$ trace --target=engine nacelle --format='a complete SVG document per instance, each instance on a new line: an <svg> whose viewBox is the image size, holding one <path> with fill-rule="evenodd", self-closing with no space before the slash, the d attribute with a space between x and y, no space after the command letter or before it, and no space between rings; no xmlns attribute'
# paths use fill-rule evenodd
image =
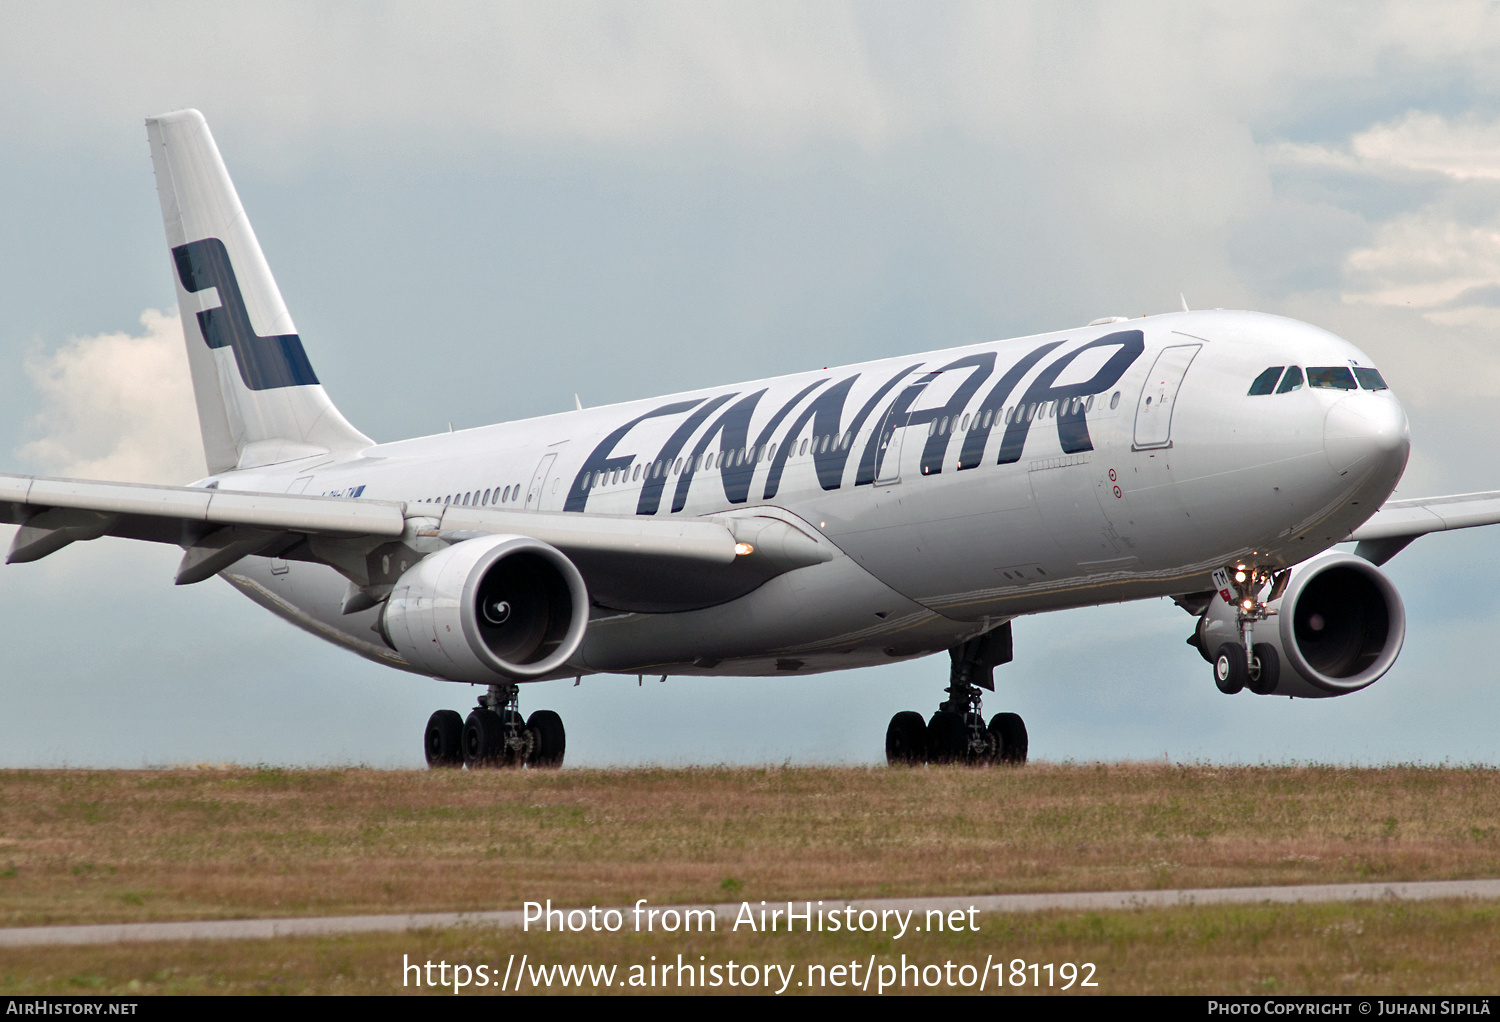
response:
<svg viewBox="0 0 1500 1022"><path fill-rule="evenodd" d="M379 626L388 643L418 670L443 678L489 684L540 677L563 666L581 645L589 618L589 601L583 577L568 558L552 546L529 537L498 535L465 540L426 557L400 576L382 612Z"/></svg>
<svg viewBox="0 0 1500 1022"><path fill-rule="evenodd" d="M1394 585L1378 567L1361 557L1330 550L1294 568L1283 594L1267 605L1278 613L1254 626L1254 641L1272 643L1280 658L1279 682L1270 694L1314 698L1344 695L1368 686L1385 674L1399 655L1405 636L1404 606ZM1216 594L1199 622L1197 636L1202 651L1210 659L1224 642L1238 642L1235 609Z"/></svg>

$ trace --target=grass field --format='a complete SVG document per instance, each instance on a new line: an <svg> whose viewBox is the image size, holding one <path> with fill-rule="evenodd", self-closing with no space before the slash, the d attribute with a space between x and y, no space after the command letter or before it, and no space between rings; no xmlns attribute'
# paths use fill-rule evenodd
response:
<svg viewBox="0 0 1500 1022"><path fill-rule="evenodd" d="M1500 877L1500 771L1488 768L1217 767L1128 765L1032 765L1020 770L793 768L462 773L347 770L0 771L0 925L509 908L548 898L561 905L699 902ZM1161 988L1250 992L1305 989L1495 989L1496 918L1490 905L1215 907L1104 914L1057 913L999 919L981 936L924 936L916 952L934 958L982 952L1041 961L1095 961L1115 992ZM681 937L655 946L645 937L504 935L484 930L420 935L6 951L0 979L4 992L101 989L392 989L402 952L484 962L514 949L569 960L631 961L684 948ZM887 938L769 938L784 961L809 962L902 952ZM695 937L695 956L749 954L757 937L723 934Z"/></svg>
<svg viewBox="0 0 1500 1022"><path fill-rule="evenodd" d="M1044 765L1019 770L791 768L463 773L332 770L0 771L0 925L378 912L515 908L528 899L575 905L668 902L1125 889L1500 876L1500 772L1495 769Z"/></svg>

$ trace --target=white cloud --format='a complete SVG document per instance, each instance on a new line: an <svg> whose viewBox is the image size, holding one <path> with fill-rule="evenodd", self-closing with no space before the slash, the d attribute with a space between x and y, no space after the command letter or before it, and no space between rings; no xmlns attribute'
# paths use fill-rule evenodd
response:
<svg viewBox="0 0 1500 1022"><path fill-rule="evenodd" d="M1441 311L1467 292L1500 286L1500 220L1476 225L1461 223L1444 208L1431 208L1401 215L1377 229L1373 245L1354 250L1346 257L1345 268L1355 286L1346 296L1350 300Z"/></svg>
<svg viewBox="0 0 1500 1022"><path fill-rule="evenodd" d="M1299 143L1283 141L1266 144L1263 151L1268 163L1276 166L1306 168L1364 174L1375 173L1382 169L1344 149L1315 143Z"/></svg>
<svg viewBox="0 0 1500 1022"><path fill-rule="evenodd" d="M1412 111L1399 120L1375 126L1352 137L1350 147L1354 155L1374 164L1440 174L1457 180L1482 179L1500 179L1500 121L1482 120L1472 115L1451 120L1439 114Z"/></svg>
<svg viewBox="0 0 1500 1022"><path fill-rule="evenodd" d="M19 447L17 454L44 474L78 478L174 484L188 483L206 472L180 321L176 314L147 309L139 318L145 332L137 337L123 332L70 339L59 351L29 359L25 368L44 408L30 421L30 432L37 438Z"/></svg>
<svg viewBox="0 0 1500 1022"><path fill-rule="evenodd" d="M1344 302L1413 310L1435 325L1500 329L1500 215L1496 211L1495 181L1500 181L1500 122L1470 114L1452 118L1433 112L1412 110L1400 117L1354 132L1344 146L1281 142L1266 146L1268 161L1286 167L1442 185L1436 196L1418 207L1400 211L1373 227L1369 242L1347 252L1342 260ZM1430 187L1418 194L1431 195Z"/></svg>
<svg viewBox="0 0 1500 1022"><path fill-rule="evenodd" d="M1277 164L1368 175L1437 177L1461 181L1500 179L1500 120L1486 120L1473 114L1452 118L1433 112L1413 110L1389 122L1374 125L1351 136L1346 148L1310 143L1277 142L1265 147L1268 160Z"/></svg>

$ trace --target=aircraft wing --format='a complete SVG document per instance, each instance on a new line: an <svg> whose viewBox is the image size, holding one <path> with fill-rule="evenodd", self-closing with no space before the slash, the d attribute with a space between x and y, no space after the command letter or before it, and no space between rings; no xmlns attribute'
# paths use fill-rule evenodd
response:
<svg viewBox="0 0 1500 1022"><path fill-rule="evenodd" d="M1388 561L1414 540L1427 533L1475 527L1500 523L1500 490L1386 502L1375 515L1347 538L1357 542L1356 553L1378 565Z"/></svg>
<svg viewBox="0 0 1500 1022"><path fill-rule="evenodd" d="M642 517L487 509L406 502L0 475L0 521L19 525L6 562L33 562L77 541L113 536L177 545L186 550L175 579L179 585L203 581L251 554L330 564L363 589L373 585L367 565L377 549L395 542L422 556L443 545L485 534L524 535L556 546L578 566L596 603L619 610L662 611L710 605L732 599L789 570L833 559L832 546L781 516L759 514L671 520Z"/></svg>

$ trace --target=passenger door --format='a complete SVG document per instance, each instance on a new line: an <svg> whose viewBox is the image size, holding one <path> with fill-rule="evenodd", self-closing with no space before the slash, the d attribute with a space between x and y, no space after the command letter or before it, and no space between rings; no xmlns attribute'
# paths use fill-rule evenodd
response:
<svg viewBox="0 0 1500 1022"><path fill-rule="evenodd" d="M895 397L882 418L876 457L877 468L875 482L878 487L900 483L903 445L913 405L918 402L929 381L922 378L929 372L918 369L906 378L915 382L893 389ZM909 393L911 399L903 401L903 396ZM897 407L904 404L904 410L897 412Z"/></svg>
<svg viewBox="0 0 1500 1022"><path fill-rule="evenodd" d="M1139 398L1135 421L1133 450L1166 448L1171 446L1171 421L1177 395L1189 366L1200 349L1200 344L1169 346L1160 352L1147 378Z"/></svg>
<svg viewBox="0 0 1500 1022"><path fill-rule="evenodd" d="M539 510L551 470L557 456L555 453L549 453L542 458L535 471L527 492L524 509L529 510Z"/></svg>

